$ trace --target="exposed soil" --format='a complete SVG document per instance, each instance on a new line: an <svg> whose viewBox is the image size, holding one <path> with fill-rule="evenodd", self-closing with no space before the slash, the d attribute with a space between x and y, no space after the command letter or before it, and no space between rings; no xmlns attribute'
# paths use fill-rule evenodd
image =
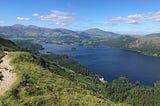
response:
<svg viewBox="0 0 160 106"><path fill-rule="evenodd" d="M10 60L11 60L8 54L10 53L6 52L5 51L6 55L2 58L2 62L0 64L0 71L2 72L3 78L4 79L0 80L0 96L2 96L10 87L14 82L16 78L16 74L12 72L13 68L10 64Z"/></svg>

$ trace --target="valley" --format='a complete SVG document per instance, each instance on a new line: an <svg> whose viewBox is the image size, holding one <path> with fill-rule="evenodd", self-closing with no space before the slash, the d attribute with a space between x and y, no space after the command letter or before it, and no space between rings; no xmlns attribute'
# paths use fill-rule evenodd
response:
<svg viewBox="0 0 160 106"><path fill-rule="evenodd" d="M102 46L84 46L65 44L60 45L47 43L41 42L40 45L43 45L44 50L40 50L40 53L44 54L48 52L56 53L57 54L61 55L65 55L74 60L78 62L96 74L103 76L106 80L110 82L120 77L120 76L124 76L131 80L133 83L137 81L139 81L144 85L149 85L153 86L156 81L159 80L160 76L159 70L160 70L159 64L160 62L160 58L156 57L142 55L142 54L132 51L125 50L113 48ZM76 50L71 50L72 47L76 48Z"/></svg>
<svg viewBox="0 0 160 106"><path fill-rule="evenodd" d="M14 67L13 73L16 73L17 78L13 85L4 95L0 97L0 105L41 105L52 105L57 106L65 104L66 106L70 106L78 105L82 106L86 105L119 106L128 106L133 105L148 106L152 105L155 106L160 104L159 90L159 76L155 77L155 79L152 79L153 73L147 73L153 71L153 67L154 67L156 73L158 69L159 58L146 56L140 54L132 51L137 51L143 54L154 56L158 56L159 50L158 46L159 42L159 36L150 36L129 36L117 35L113 37L109 36L105 38L103 37L96 36L83 40L83 43L78 41L72 36L71 38L56 40L58 42L51 42L47 43L47 37L39 37L37 38L32 36L31 38L26 35L22 37L22 35L16 36L7 35L4 31L1 35L0 50L1 48L0 56L2 59L5 55L4 51L14 52L10 55L12 58L11 63ZM139 67L135 68L121 65L121 63L130 63L132 65L139 61ZM136 74L140 77L145 73L147 78L138 79L134 73L141 71L138 69L143 69L142 72ZM99 61L99 67L97 63L92 60L96 59L105 60L110 59L109 61ZM140 59L145 62L156 61L152 64L144 62L144 68L143 68ZM117 66L121 66L122 70L121 73L117 74ZM124 69L132 69L132 71L128 76L125 72L130 72ZM105 83L100 80L103 77L105 77ZM108 55L109 57L104 58L102 54ZM86 63L89 59L89 63L95 63L92 65ZM112 74L107 73L103 74L106 70ZM113 65L114 69L107 67ZM98 54L100 54L103 58L98 57ZM50 45L46 49L45 45ZM133 55L133 63L132 63L131 59ZM147 79L144 83L142 79ZM113 58L110 57L114 57L116 60L115 62ZM129 57L129 61L125 60ZM7 37L11 40L6 40ZM85 53L88 55L85 58ZM145 65L148 64L148 69ZM104 71L104 66L107 66ZM149 66L152 65L157 65L157 66ZM39 54L39 50L42 54ZM151 75L149 78L147 75ZM39 101L40 98L43 101ZM122 62L123 58L125 61ZM83 58L88 60L83 60ZM103 64L107 63L108 65ZM71 41L75 43L69 42ZM115 73L111 73L115 71ZM130 75L134 77L130 77ZM98 69L95 71L93 70Z"/></svg>
<svg viewBox="0 0 160 106"><path fill-rule="evenodd" d="M16 24L12 26L8 26L0 27L0 37L6 38L14 41L18 43L18 42L23 41L23 42L27 41L32 42L42 42L58 44L67 44L84 45L103 46L118 48L127 50L136 51L145 55L155 56L159 56L160 50L159 46L160 42L160 36L155 34L151 34L140 36L124 35L111 32L107 31L104 31L100 29L95 28L82 31L74 31L66 29L60 28L53 29L40 27L31 25L26 26L18 24Z"/></svg>
<svg viewBox="0 0 160 106"><path fill-rule="evenodd" d="M103 87L103 83L99 81L98 77L86 69L84 68L79 64L73 61L73 65L69 64L70 68L57 63L52 62L52 60L47 60L48 57L35 55L28 52L24 52L19 49L19 50L12 52L9 53L11 60L8 64L9 60L6 65L10 64L15 68L11 70L13 71L11 72L16 73L16 79L12 86L11 85L4 94L0 96L0 105L3 106L8 105L6 106L14 105L14 106L18 105L22 106L23 105L52 105L56 106L63 105L68 106L81 105L79 106L88 105L93 105L114 106L130 106L129 104L125 103L115 103L110 101L109 98L104 98L101 93L99 93L93 90L88 84L92 82L91 86L97 86L95 82L96 81L98 85L102 85ZM13 42L3 39L4 41L10 45L14 44ZM2 46L6 48L6 50L10 51L10 47L6 46L1 43ZM3 60L2 65L4 61L5 62L4 58L8 58L8 54L2 58ZM6 80L6 77L4 73L2 73L3 76ZM72 80L73 76L75 76L76 80ZM15 80L12 79L10 83ZM78 66L80 67L78 69L77 66ZM68 70L72 70L73 71L68 71ZM57 59L60 59L61 55L60 57ZM74 66L75 64L76 66L75 68ZM93 80L95 77L95 81ZM71 68L74 67L75 69Z"/></svg>
<svg viewBox="0 0 160 106"><path fill-rule="evenodd" d="M38 0L0 0L0 85L0 106L160 106L160 24L160 1L156 0Z"/></svg>

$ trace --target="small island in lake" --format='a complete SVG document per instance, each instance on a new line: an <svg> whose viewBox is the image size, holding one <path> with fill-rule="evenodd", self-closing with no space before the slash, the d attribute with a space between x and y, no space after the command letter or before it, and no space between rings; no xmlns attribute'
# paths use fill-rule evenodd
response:
<svg viewBox="0 0 160 106"><path fill-rule="evenodd" d="M73 51L78 50L74 47L72 47L71 50Z"/></svg>

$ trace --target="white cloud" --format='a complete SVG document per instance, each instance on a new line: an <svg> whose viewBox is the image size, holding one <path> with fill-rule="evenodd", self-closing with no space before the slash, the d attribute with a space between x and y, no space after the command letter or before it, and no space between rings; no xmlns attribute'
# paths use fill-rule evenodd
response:
<svg viewBox="0 0 160 106"><path fill-rule="evenodd" d="M29 18L21 17L17 17L16 20L23 21L29 21L31 19Z"/></svg>
<svg viewBox="0 0 160 106"><path fill-rule="evenodd" d="M160 11L158 11L158 13L157 11L153 17L154 20L160 22Z"/></svg>
<svg viewBox="0 0 160 106"><path fill-rule="evenodd" d="M101 24L99 25L106 26L115 26L117 24L110 22L102 22L98 24Z"/></svg>
<svg viewBox="0 0 160 106"><path fill-rule="evenodd" d="M59 25L66 25L71 23L76 20L74 19L76 18L74 18L72 13L67 12L63 12L56 10L52 10L50 14L42 15L37 14L33 14L37 16L38 15L38 16L40 19L40 20L44 21L48 21L54 24Z"/></svg>
<svg viewBox="0 0 160 106"><path fill-rule="evenodd" d="M150 18L150 14L148 13L146 14L140 14L128 15L127 17L123 17L121 16L110 19L110 21L115 22L122 22L130 24L138 24L142 23L146 20L149 20Z"/></svg>
<svg viewBox="0 0 160 106"><path fill-rule="evenodd" d="M0 24L4 24L5 22L6 21L0 20Z"/></svg>
<svg viewBox="0 0 160 106"><path fill-rule="evenodd" d="M35 16L36 17L40 15L37 13L35 13L31 16Z"/></svg>
<svg viewBox="0 0 160 106"><path fill-rule="evenodd" d="M102 22L107 24L106 25L107 27L108 23L112 23L121 22L129 24L140 24L145 22L146 21L155 21L160 22L160 11L154 13L150 13L152 12L141 14L136 14L125 16L124 17L120 16L113 18L112 18L107 22ZM102 24L100 25L104 25L106 24Z"/></svg>

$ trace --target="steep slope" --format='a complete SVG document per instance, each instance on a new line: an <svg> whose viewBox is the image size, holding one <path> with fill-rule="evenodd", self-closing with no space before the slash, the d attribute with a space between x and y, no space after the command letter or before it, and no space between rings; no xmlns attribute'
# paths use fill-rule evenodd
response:
<svg viewBox="0 0 160 106"><path fill-rule="evenodd" d="M132 42L127 46L132 50L138 51L146 55L156 56L160 56L160 37L158 36L145 36L143 37L137 37L135 41Z"/></svg>
<svg viewBox="0 0 160 106"><path fill-rule="evenodd" d="M98 105L103 106L130 106L127 104L123 104L123 102L131 104L135 106L159 106L160 102L160 81L155 82L155 86L144 86L139 83L141 82L131 83L126 77L121 77L109 83L104 83L100 82L99 77L82 66L76 62L69 59L66 55L62 56L49 53L41 55L43 59L39 56L35 55L25 52L15 52L10 55L12 58L12 66L15 66L13 71L17 74L17 78L16 82L12 86L9 91L7 91L3 97L0 97L0 105L5 106L29 105L56 106L73 106L77 105L82 106L94 106ZM140 38L133 38L129 36L124 36L117 39L113 43L115 48L117 44L127 49L128 45ZM153 39L149 38L144 39L143 36L141 39L148 42L148 41L157 40L159 41L158 38ZM120 104L114 104L116 103L122 103Z"/></svg>
<svg viewBox="0 0 160 106"><path fill-rule="evenodd" d="M106 99L100 94L92 89L89 89L89 87L96 87L94 86L84 86L84 84L89 84L90 82L88 78L89 78L89 76L94 76L93 74L89 74L91 72L89 72L85 69L84 69L80 71L75 71L79 77L74 80L69 79L70 75L67 75L68 77L59 74L55 71L53 71L58 69L52 65L51 64L52 68L49 67L51 63L47 63L42 59L38 56L25 52L13 52L6 56L8 57L12 57L11 65L15 67L14 68L13 72L16 73L16 78L15 82L11 79L13 81L7 80L4 81L14 82L14 84L10 87L11 84L8 84L6 91L3 96L0 97L0 105L4 106L4 105L8 106L13 105L11 106L24 105L40 105L45 106L43 105L50 106L52 105L57 106L61 105L68 106L73 106L77 105L82 106L86 105L91 106L89 105L94 106L98 105L107 106L115 105L122 106L130 106L127 104L116 104ZM1 45L5 46L8 50L13 51L11 50L16 51L17 47L14 43L10 41L5 39L1 39ZM71 67L66 67L59 63L59 72L64 72L65 75L64 69L67 70L71 70L74 72L75 68ZM87 81L87 83L81 83L76 81ZM10 72L3 77L10 76ZM5 55L2 51L2 57ZM85 73L84 76L80 74ZM5 62L3 59L2 64ZM71 60L71 64L74 63ZM14 78L12 74L11 78ZM4 86L2 84L0 87ZM8 48L12 48L13 49L8 49ZM78 66L77 64L76 67Z"/></svg>
<svg viewBox="0 0 160 106"><path fill-rule="evenodd" d="M8 40L1 38L0 39L0 51L3 50L13 51L14 50L18 50L18 48L15 43L9 40Z"/></svg>
<svg viewBox="0 0 160 106"><path fill-rule="evenodd" d="M80 85L53 73L52 73L46 69L47 68L41 66L38 57L32 56L31 54L24 52L13 52L15 53L11 53L12 61L12 65L14 65L14 72L17 73L17 79L15 84L11 90L7 92L5 96L0 98L0 105L10 105L14 106L19 105L31 105L38 106L36 105L47 106L73 106L77 105L82 106L97 106L95 105L109 106L113 105L115 106L117 105L113 103L100 97L97 97L95 93L91 91L85 89ZM117 106L129 106L126 104L120 104Z"/></svg>
<svg viewBox="0 0 160 106"><path fill-rule="evenodd" d="M107 39L101 40L97 40L87 43L90 45L103 46L107 46L116 48L125 49L129 50L136 51L143 54L153 56L160 56L160 37L158 36L121 36L117 38Z"/></svg>

